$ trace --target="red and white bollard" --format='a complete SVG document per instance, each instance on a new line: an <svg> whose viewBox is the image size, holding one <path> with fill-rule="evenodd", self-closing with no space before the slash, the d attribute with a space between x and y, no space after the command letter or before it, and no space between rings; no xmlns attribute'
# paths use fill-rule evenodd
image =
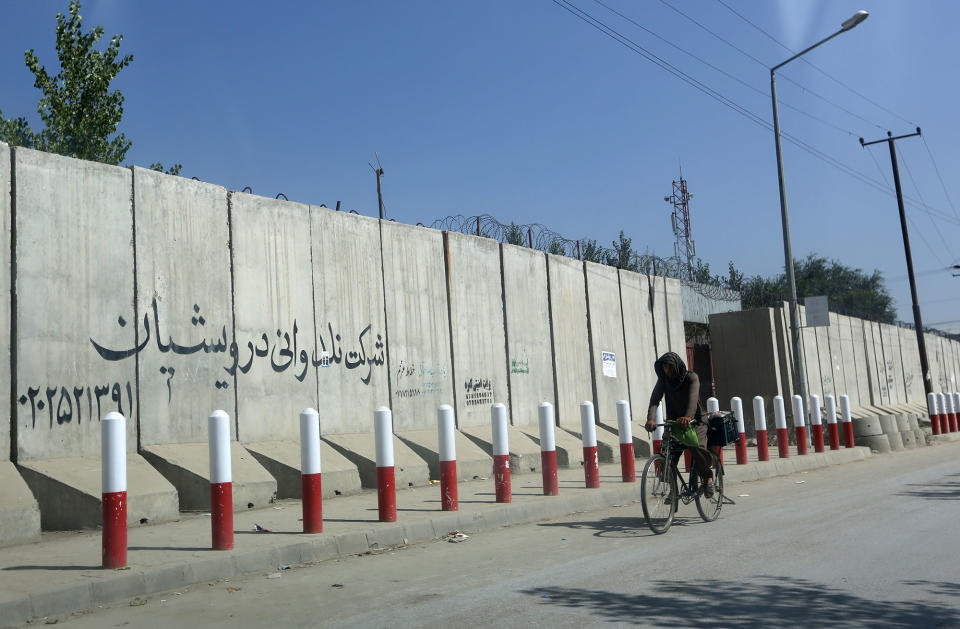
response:
<svg viewBox="0 0 960 629"><path fill-rule="evenodd" d="M321 533L323 529L320 436L320 426L318 412L312 408L307 408L300 413L301 473L303 525L303 533Z"/></svg>
<svg viewBox="0 0 960 629"><path fill-rule="evenodd" d="M755 396L753 399L753 408L757 446L758 461L769 461L769 455L764 400L762 396Z"/></svg>
<svg viewBox="0 0 960 629"><path fill-rule="evenodd" d="M443 511L458 511L458 496L457 473L455 442L455 432L454 409L448 405L441 405L438 409L438 433L441 501Z"/></svg>
<svg viewBox="0 0 960 629"><path fill-rule="evenodd" d="M840 449L839 438L839 432L837 423L836 404L835 397L828 394L825 398L827 417L827 425L828 437L831 451Z"/></svg>
<svg viewBox="0 0 960 629"><path fill-rule="evenodd" d="M855 446L854 439L854 433L853 429L851 408L848 394L844 394L840 396L840 404L842 417L843 427L844 444L846 448L852 448Z"/></svg>
<svg viewBox="0 0 960 629"><path fill-rule="evenodd" d="M584 401L580 406L585 482L585 488L599 488L599 480L598 457L594 408L592 402Z"/></svg>
<svg viewBox="0 0 960 629"><path fill-rule="evenodd" d="M955 432L960 431L960 393L956 392L952 393L954 404L954 409L956 417L956 423L951 426L951 432Z"/></svg>
<svg viewBox="0 0 960 629"><path fill-rule="evenodd" d="M379 522L393 522L397 520L396 496L392 418L392 413L390 409L385 407L378 407L375 411L375 435L378 505Z"/></svg>
<svg viewBox="0 0 960 629"><path fill-rule="evenodd" d="M731 400L731 407L737 420L738 432L738 439L735 447L737 464L747 464L747 452L744 417L741 397L733 397Z"/></svg>
<svg viewBox="0 0 960 629"><path fill-rule="evenodd" d="M635 467L635 461L631 422L631 414L629 402L625 400L621 400L617 402L618 424L618 431L620 451L622 478L623 482L635 482L636 478Z"/></svg>
<svg viewBox="0 0 960 629"><path fill-rule="evenodd" d="M773 399L779 458L789 458L789 449L787 428L784 402L782 396L775 396Z"/></svg>
<svg viewBox="0 0 960 629"><path fill-rule="evenodd" d="M654 429L652 442L653 454L659 454L662 446L662 441L664 430L663 423L664 425L664 417L662 403L657 406L655 423L658 426Z"/></svg>
<svg viewBox="0 0 960 629"><path fill-rule="evenodd" d="M127 475L125 418L117 412L109 412L101 422L102 504L102 568L113 569L125 567L127 563Z"/></svg>
<svg viewBox="0 0 960 629"><path fill-rule="evenodd" d="M807 455L807 437L805 424L804 405L803 398L797 394L792 397L792 407L794 418L798 455Z"/></svg>
<svg viewBox="0 0 960 629"><path fill-rule="evenodd" d="M539 406L539 428L541 452L541 463L544 495L555 496L559 494L555 434L554 410L552 404L542 401Z"/></svg>
<svg viewBox="0 0 960 629"><path fill-rule="evenodd" d="M947 431L952 432L956 432L957 422L956 408L954 402L953 394L949 392L945 393L946 403L946 414L948 422Z"/></svg>
<svg viewBox="0 0 960 629"><path fill-rule="evenodd" d="M931 424L932 434L936 435L940 434L939 426L938 403L938 398L936 393L931 392L927 394L928 404L928 411Z"/></svg>
<svg viewBox="0 0 960 629"><path fill-rule="evenodd" d="M229 416L224 410L216 410L208 417L211 510L212 550L228 550L234 547L233 518L232 477Z"/></svg>
<svg viewBox="0 0 960 629"><path fill-rule="evenodd" d="M707 401L707 411L708 417L702 419L706 424L709 420L709 416L710 414L719 412L719 403L718 399L714 397L710 397ZM712 450L720 462L723 463L723 453L721 447L713 447Z"/></svg>
<svg viewBox="0 0 960 629"><path fill-rule="evenodd" d="M937 393L938 403L938 416L940 427L940 433L945 435L948 431L948 425L946 399L944 393Z"/></svg>
<svg viewBox="0 0 960 629"><path fill-rule="evenodd" d="M506 407L501 403L496 403L491 408L493 451L493 474L495 485L496 503L508 503L512 501L510 460L508 438L508 427Z"/></svg>
<svg viewBox="0 0 960 629"><path fill-rule="evenodd" d="M810 397L810 419L812 440L815 452L820 453L824 452L824 439L822 421L819 396L813 393Z"/></svg>

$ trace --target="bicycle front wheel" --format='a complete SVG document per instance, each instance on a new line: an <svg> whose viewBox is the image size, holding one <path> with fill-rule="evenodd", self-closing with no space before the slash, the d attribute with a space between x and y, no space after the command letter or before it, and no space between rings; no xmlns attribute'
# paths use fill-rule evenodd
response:
<svg viewBox="0 0 960 629"><path fill-rule="evenodd" d="M661 455L655 455L648 460L643 470L641 486L641 501L643 512L648 526L656 534L665 533L671 526L677 506L677 500L676 481L672 467L668 465L665 457Z"/></svg>
<svg viewBox="0 0 960 629"><path fill-rule="evenodd" d="M707 522L711 522L717 519L720 513L723 502L723 467L716 455L713 466L714 476L714 491L712 497L708 498L700 491L696 498L696 506L703 520Z"/></svg>

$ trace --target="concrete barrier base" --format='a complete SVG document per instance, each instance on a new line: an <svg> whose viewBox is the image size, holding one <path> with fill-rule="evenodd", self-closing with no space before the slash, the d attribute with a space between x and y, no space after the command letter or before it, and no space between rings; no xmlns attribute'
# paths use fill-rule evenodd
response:
<svg viewBox="0 0 960 629"><path fill-rule="evenodd" d="M374 489L377 487L376 452L374 433L351 433L349 434L323 434L320 438L355 465L358 471L362 487ZM402 440L394 438L395 483L397 488L424 486L429 484L430 472L426 461L415 452Z"/></svg>
<svg viewBox="0 0 960 629"><path fill-rule="evenodd" d="M928 445L927 437L925 431L919 428L918 428L913 431L916 437L916 442L919 447Z"/></svg>
<svg viewBox="0 0 960 629"><path fill-rule="evenodd" d="M458 480L473 480L483 477L488 478L492 476L493 466L492 456L483 451L480 447L460 431L455 431L455 443ZM397 438L404 442L422 459L426 461L429 467L430 479L440 480L439 451L439 442L437 430L423 430L421 431L405 431L396 433Z"/></svg>
<svg viewBox="0 0 960 629"><path fill-rule="evenodd" d="M39 506L30 489L13 464L9 462L1 462L0 467L0 547L27 543L39 540L41 531L41 519Z"/></svg>
<svg viewBox="0 0 960 629"><path fill-rule="evenodd" d="M880 435L859 436L854 438L855 445L869 447L873 451L880 453L887 453L891 452L891 445L889 435L879 434Z"/></svg>
<svg viewBox="0 0 960 629"><path fill-rule="evenodd" d="M41 525L44 530L73 530L98 527L102 524L101 501L102 492L101 461L99 457L75 457L67 458L27 461L19 463L20 472L39 504ZM129 527L175 520L178 516L178 491L140 455L128 455L127 460L127 521Z"/></svg>
<svg viewBox="0 0 960 629"><path fill-rule="evenodd" d="M873 416L866 416L852 419L853 429L855 438L873 436L884 434L879 416Z"/></svg>
<svg viewBox="0 0 960 629"><path fill-rule="evenodd" d="M255 458L277 481L277 498L302 498L301 461L300 444L292 441L271 441L265 442L248 443L242 444ZM333 447L323 447L321 454L322 480L322 496L327 497L356 493L361 490L360 476L356 466Z"/></svg>
<svg viewBox="0 0 960 629"><path fill-rule="evenodd" d="M181 511L208 511L210 507L210 477L209 448L207 443L189 443L183 444L152 445L143 448L142 456L178 490ZM251 508L263 508L275 501L277 492L277 481L237 441L230 441L234 511L242 511Z"/></svg>
<svg viewBox="0 0 960 629"><path fill-rule="evenodd" d="M615 428L612 434L608 428L602 424L596 424L597 449L598 461L601 463L616 463L620 461L619 442ZM582 434L580 430L567 429L567 432L576 438L582 451Z"/></svg>
<svg viewBox="0 0 960 629"><path fill-rule="evenodd" d="M558 466L563 467L582 467L583 463L583 451L582 440L570 433L556 426L555 431L555 440ZM539 449L540 442L538 427L521 427L522 431L536 443Z"/></svg>
<svg viewBox="0 0 960 629"><path fill-rule="evenodd" d="M514 426L508 426L508 441L512 474L541 473L541 458L539 446L526 434ZM492 439L492 428L488 426L463 428L461 432L483 450L487 455L492 457L493 452Z"/></svg>
<svg viewBox="0 0 960 629"><path fill-rule="evenodd" d="M913 449L917 447L916 435L913 430L901 431L900 435L903 445L904 449Z"/></svg>
<svg viewBox="0 0 960 629"><path fill-rule="evenodd" d="M890 446L891 451L898 451L904 449L904 443L901 436L900 432L896 432L885 435L889 438L888 439Z"/></svg>

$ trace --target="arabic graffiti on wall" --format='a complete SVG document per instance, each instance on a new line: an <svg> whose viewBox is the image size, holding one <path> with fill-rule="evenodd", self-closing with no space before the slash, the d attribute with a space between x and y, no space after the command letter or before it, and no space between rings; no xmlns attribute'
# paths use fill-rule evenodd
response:
<svg viewBox="0 0 960 629"><path fill-rule="evenodd" d="M329 321L325 333L318 336L318 343L309 349L302 347L305 334L294 317L291 330L277 329L274 341L266 331L243 347L234 339L229 341L226 325L220 325L218 337L189 344L183 344L162 333L156 298L149 311L143 315L143 340L133 347L118 349L109 348L90 337L90 343L100 358L109 362L118 362L134 357L152 346L161 354L188 356L195 354L225 354L222 368L226 375L216 378L213 385L218 390L230 388L228 377L239 377L249 372L257 360L268 361L272 371L279 374L289 371L299 383L304 381L309 368L339 366L358 373L364 386L371 383L374 369L384 365L386 348L381 334L374 334L371 323L365 326L350 349L345 351L342 337ZM51 428L55 419L58 425L82 420L86 406L86 417L100 419L106 411L115 409L123 415L126 408L134 416L134 391L130 382L117 383L103 385L29 386L18 398L19 405L31 407L31 425L35 428L38 412L47 411ZM164 378L170 404L174 391L174 378L178 371L172 364L159 367L159 375ZM190 321L193 327L201 331L208 326L199 306L195 303ZM117 325L123 329L128 323L123 316L118 316Z"/></svg>
<svg viewBox="0 0 960 629"><path fill-rule="evenodd" d="M397 389L393 395L398 399L410 399L428 395L435 395L443 392L443 381L438 379L447 375L447 369L442 366L428 366L411 361L401 360L396 372Z"/></svg>
<svg viewBox="0 0 960 629"><path fill-rule="evenodd" d="M494 403L494 391L492 382L486 378L471 378L464 382L465 398L465 402L466 406L488 405Z"/></svg>

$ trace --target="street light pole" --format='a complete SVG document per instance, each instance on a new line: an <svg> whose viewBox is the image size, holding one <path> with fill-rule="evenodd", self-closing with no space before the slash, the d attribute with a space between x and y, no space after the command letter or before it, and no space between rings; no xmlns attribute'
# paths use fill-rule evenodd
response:
<svg viewBox="0 0 960 629"><path fill-rule="evenodd" d="M775 79L776 70L844 32L849 31L868 17L868 11L859 11L841 24L841 29L770 69L772 106L779 185L779 193L784 246L785 272L789 294L791 341L793 351L795 380L797 392L807 404L807 386L804 365L804 360L800 340L800 332L794 266L792 252L782 156L781 137Z"/></svg>
<svg viewBox="0 0 960 629"><path fill-rule="evenodd" d="M924 332L915 279L907 226L897 158L894 144L896 140L922 135L919 126L914 133L893 137L889 130L887 138L869 142L864 142L864 138L860 138L861 147L865 147L882 142L888 143L898 204L909 282L911 292L913 312L925 392L926 395L932 392L932 384L925 344Z"/></svg>

